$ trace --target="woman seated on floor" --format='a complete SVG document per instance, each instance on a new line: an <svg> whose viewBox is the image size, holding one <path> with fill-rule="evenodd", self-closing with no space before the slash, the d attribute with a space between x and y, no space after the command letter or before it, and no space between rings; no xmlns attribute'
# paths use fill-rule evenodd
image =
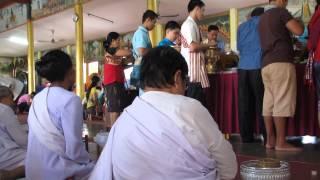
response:
<svg viewBox="0 0 320 180"><path fill-rule="evenodd" d="M26 178L32 180L38 180L42 179L51 180L78 179L87 179L94 165L90 159L88 154L82 141L82 132L83 124L82 107L80 98L70 91L75 83L75 72L72 66L72 62L69 56L65 53L59 50L50 51L36 63L36 72L42 77L50 81L51 85L43 90L34 97L32 105L30 108L28 120L29 128L29 133L28 146L26 160Z"/></svg>
<svg viewBox="0 0 320 180"><path fill-rule="evenodd" d="M0 179L14 179L24 177L25 172L24 167L27 148L27 139L28 135L26 130L22 128L22 126L19 122L17 117L14 112L15 105L13 92L9 88L5 86L0 85ZM17 94L21 94L22 88L19 90L15 89L15 91L19 91ZM23 87L22 82L20 87ZM18 87L19 86L14 86L14 87Z"/></svg>
<svg viewBox="0 0 320 180"><path fill-rule="evenodd" d="M141 96L136 98L132 104L127 108L124 111L115 123L108 137L108 141L90 178L92 180L120 180L124 179L137 180L143 179L158 180L162 179L171 180L178 180L182 179L197 180L233 179L237 171L237 161L231 145L219 130L216 123L207 110L199 101L183 96L186 88L188 69L185 59L174 49L170 47L159 47L149 51L142 61L141 72L141 86L145 93Z"/></svg>

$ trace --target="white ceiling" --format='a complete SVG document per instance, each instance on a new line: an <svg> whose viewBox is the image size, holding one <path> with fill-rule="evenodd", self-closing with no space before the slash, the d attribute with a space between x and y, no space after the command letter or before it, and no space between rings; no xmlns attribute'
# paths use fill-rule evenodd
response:
<svg viewBox="0 0 320 180"><path fill-rule="evenodd" d="M142 14L146 8L146 4L147 0L92 0L84 5L84 37L85 41L97 39L105 37L109 31L116 31L122 33L134 31L141 22ZM70 44L74 44L75 40L75 25L72 20L73 9L72 8L55 15L54 15L34 21L34 40L51 40L51 34L50 29L55 29L55 40L64 39L65 41L53 44L49 43L35 43L35 51L57 48ZM9 42L6 38L14 36L26 38L26 25L17 28L0 34L0 57L7 57L22 56L27 54L27 47ZM206 15L209 15L226 11L230 8L240 8L247 7L252 5L265 3L269 0L203 0L206 4ZM175 14L179 14L179 17L175 18L162 18L159 22L164 23L169 20L183 21L187 16L187 5L190 0L160 0L159 10L161 15ZM114 24L92 17L88 17L87 13L91 13L114 21Z"/></svg>

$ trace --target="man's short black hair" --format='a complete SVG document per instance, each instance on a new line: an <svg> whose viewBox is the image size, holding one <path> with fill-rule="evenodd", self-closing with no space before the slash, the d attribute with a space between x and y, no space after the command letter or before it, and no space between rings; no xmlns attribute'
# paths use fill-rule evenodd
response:
<svg viewBox="0 0 320 180"><path fill-rule="evenodd" d="M208 32L213 31L219 31L219 27L215 25L209 25L208 30Z"/></svg>
<svg viewBox="0 0 320 180"><path fill-rule="evenodd" d="M165 27L165 31L168 30L181 29L179 24L175 21L170 21L166 23Z"/></svg>
<svg viewBox="0 0 320 180"><path fill-rule="evenodd" d="M258 7L254 9L251 13L251 17L260 16L264 13L265 9L262 7Z"/></svg>
<svg viewBox="0 0 320 180"><path fill-rule="evenodd" d="M155 88L167 88L174 84L174 76L177 70L181 70L182 80L186 80L188 72L188 67L186 62L183 56L179 52L174 49L170 47L158 47L152 49L144 56L142 60L141 69L140 84L142 89L145 89L146 87Z"/></svg>
<svg viewBox="0 0 320 180"><path fill-rule="evenodd" d="M197 7L201 8L205 6L205 3L203 1L199 0L190 0L189 4L188 5L188 11L189 13L195 9Z"/></svg>
<svg viewBox="0 0 320 180"><path fill-rule="evenodd" d="M143 15L142 22L143 23L149 18L152 20L157 19L159 15L153 11L151 10L146 10Z"/></svg>

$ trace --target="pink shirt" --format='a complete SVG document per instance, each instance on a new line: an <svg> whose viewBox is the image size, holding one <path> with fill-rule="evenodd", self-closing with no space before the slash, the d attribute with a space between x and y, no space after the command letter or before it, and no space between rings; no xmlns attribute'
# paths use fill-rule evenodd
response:
<svg viewBox="0 0 320 180"><path fill-rule="evenodd" d="M18 99L18 104L17 102L18 105L22 103L26 103L30 104L31 103L31 99L29 94L26 94L22 96Z"/></svg>

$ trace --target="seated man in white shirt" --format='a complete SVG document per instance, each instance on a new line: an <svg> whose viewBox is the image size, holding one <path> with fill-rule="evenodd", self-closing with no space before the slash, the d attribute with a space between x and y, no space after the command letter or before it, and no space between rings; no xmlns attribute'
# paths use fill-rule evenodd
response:
<svg viewBox="0 0 320 180"><path fill-rule="evenodd" d="M14 104L14 96L12 91L8 87L0 85L0 178L7 179L15 179L20 177L24 177L24 169L25 161L27 146L27 134L26 130L22 128L22 126L19 122L13 110Z"/></svg>
<svg viewBox="0 0 320 180"><path fill-rule="evenodd" d="M137 97L133 103L123 113L114 125L108 137L108 141L90 178L93 180L107 180L112 179L116 180L127 179L133 180L146 179L158 180L162 179L171 180L185 179L192 180L200 180L233 179L237 172L237 162L232 147L229 142L225 140L216 123L207 110L200 102L194 99L183 96L186 88L188 69L186 62L180 53L169 47L159 47L149 51L143 58L141 69L141 87L145 92L141 97Z"/></svg>

